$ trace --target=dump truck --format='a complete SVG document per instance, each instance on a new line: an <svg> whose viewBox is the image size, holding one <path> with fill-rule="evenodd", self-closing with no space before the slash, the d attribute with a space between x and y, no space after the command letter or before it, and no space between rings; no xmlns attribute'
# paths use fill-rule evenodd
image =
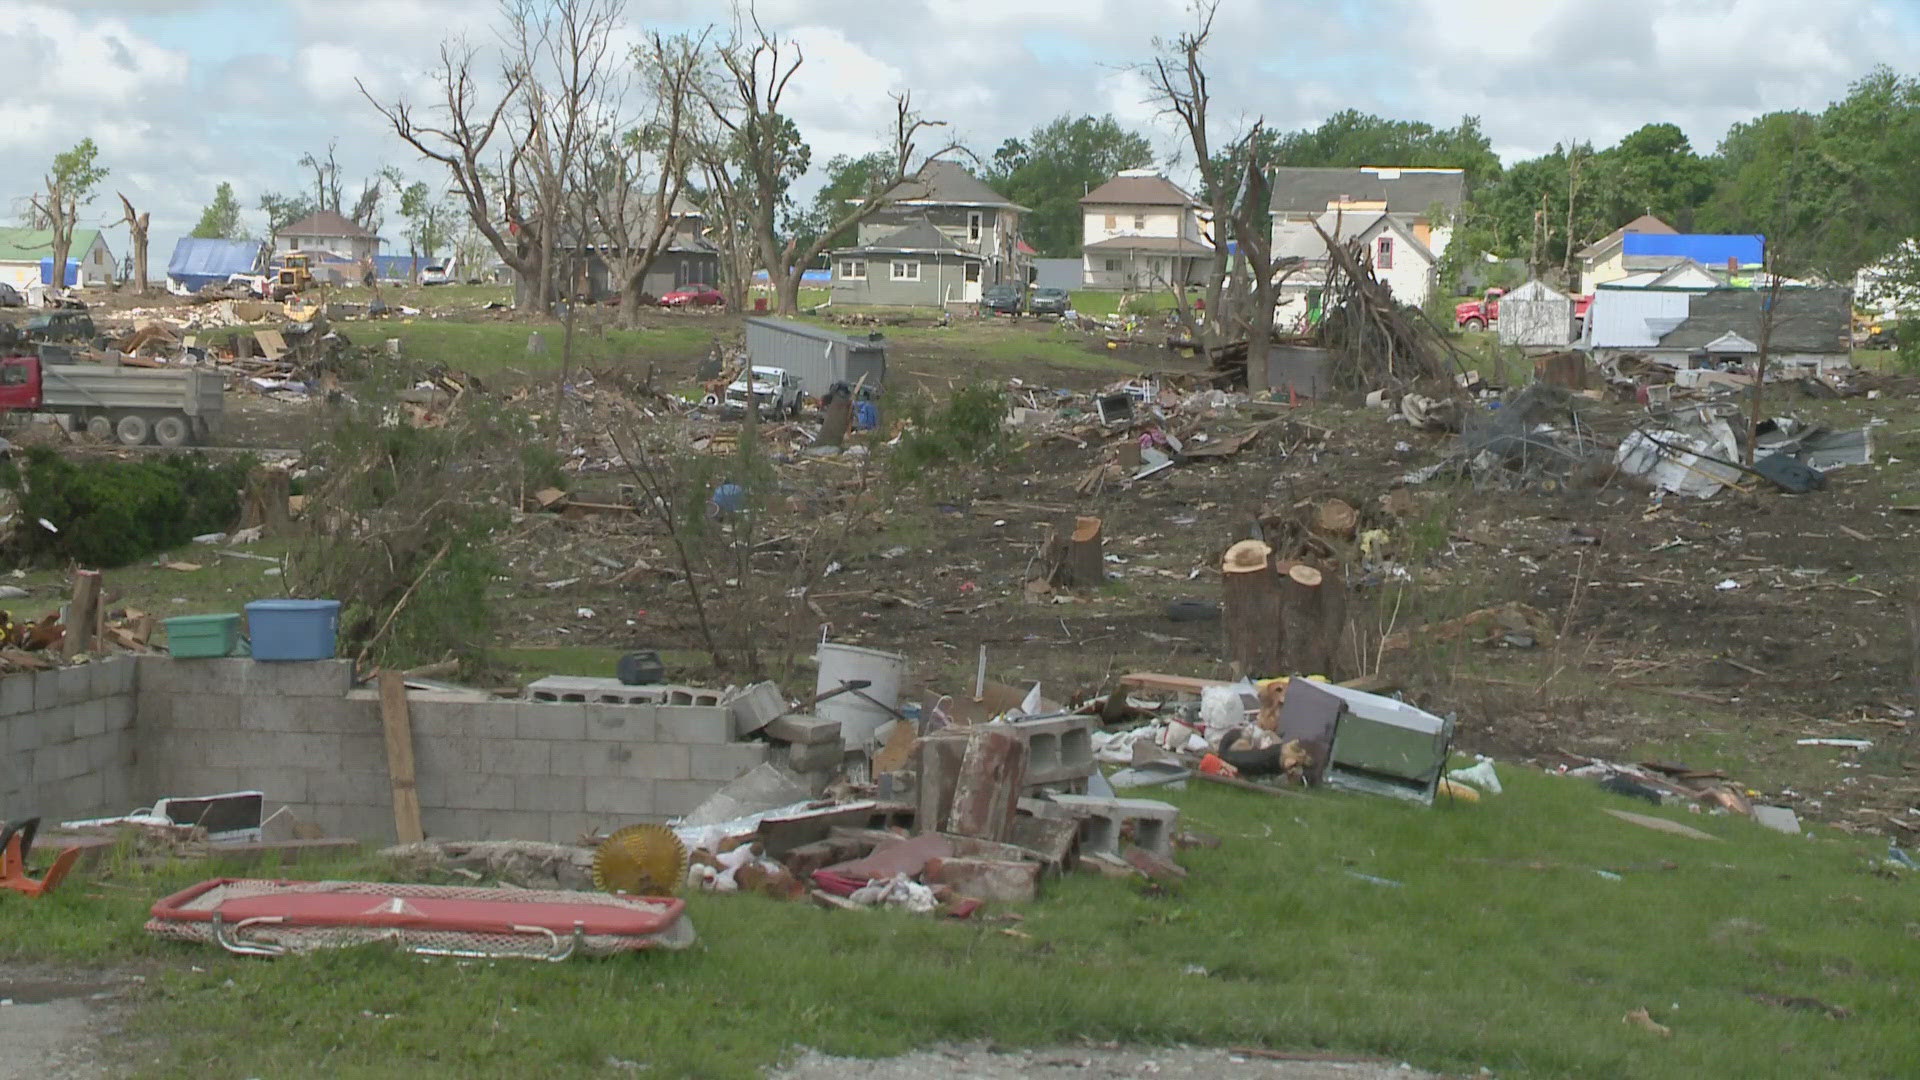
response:
<svg viewBox="0 0 1920 1080"><path fill-rule="evenodd" d="M196 368L158 369L135 368L112 363L73 363L67 350L45 347L36 355L0 355L0 413L44 413L63 417L71 427L130 447L150 443L166 447L208 444L217 432L223 412L225 383L221 373Z"/></svg>

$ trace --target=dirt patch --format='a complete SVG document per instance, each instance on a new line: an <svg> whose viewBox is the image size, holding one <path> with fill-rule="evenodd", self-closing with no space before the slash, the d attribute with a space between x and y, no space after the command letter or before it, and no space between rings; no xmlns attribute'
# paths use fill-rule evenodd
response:
<svg viewBox="0 0 1920 1080"><path fill-rule="evenodd" d="M972 1080L1084 1080L1091 1078L1152 1077L1162 1080L1432 1080L1433 1075L1379 1060L1338 1060L1336 1055L1313 1061L1270 1060L1225 1050L1186 1048L1139 1049L1069 1048L1000 1052L977 1046L935 1049L882 1060L838 1058L810 1052L787 1068L771 1074L771 1080L944 1080L951 1077Z"/></svg>
<svg viewBox="0 0 1920 1080"><path fill-rule="evenodd" d="M50 1077L90 1080L114 1075L113 1064L126 1050L119 1042L121 1019L142 976L134 972L31 964L0 964L0 1076L0 1080L43 1080Z"/></svg>

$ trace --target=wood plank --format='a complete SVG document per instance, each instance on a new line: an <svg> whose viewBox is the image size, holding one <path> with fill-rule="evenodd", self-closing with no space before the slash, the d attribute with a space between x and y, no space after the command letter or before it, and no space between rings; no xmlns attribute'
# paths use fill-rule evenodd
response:
<svg viewBox="0 0 1920 1080"><path fill-rule="evenodd" d="M1151 672L1138 672L1122 675L1118 681L1125 687L1198 696L1208 687L1229 685L1226 681L1173 675Z"/></svg>
<svg viewBox="0 0 1920 1080"><path fill-rule="evenodd" d="M98 571L80 569L74 572L70 602L64 624L65 630L62 649L64 657L70 660L78 655L91 651L98 620L97 611L99 600L101 577Z"/></svg>
<svg viewBox="0 0 1920 1080"><path fill-rule="evenodd" d="M411 736L411 726L406 694L405 676L401 671L381 670L378 680L382 720L386 741L388 766L392 787L396 833L399 843L417 842L423 839Z"/></svg>

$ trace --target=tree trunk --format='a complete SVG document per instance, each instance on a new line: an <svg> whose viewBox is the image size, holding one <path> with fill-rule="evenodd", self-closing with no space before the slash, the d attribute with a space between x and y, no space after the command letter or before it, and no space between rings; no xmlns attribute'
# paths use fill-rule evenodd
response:
<svg viewBox="0 0 1920 1080"><path fill-rule="evenodd" d="M64 222L56 221L53 227L53 244L51 272L49 285L55 290L64 290L66 286L66 265L69 255L73 225L70 219ZM76 286L78 283L78 275L76 274Z"/></svg>
<svg viewBox="0 0 1920 1080"><path fill-rule="evenodd" d="M642 306L644 271L627 276L623 284L619 312L620 324L627 329L637 329L641 323L639 317Z"/></svg>
<svg viewBox="0 0 1920 1080"><path fill-rule="evenodd" d="M1251 678L1275 676L1288 673L1284 665L1279 583L1270 561L1258 569L1223 573L1222 619L1225 632L1228 659L1239 674Z"/></svg>
<svg viewBox="0 0 1920 1080"><path fill-rule="evenodd" d="M777 284L778 295L777 310L779 314L790 316L798 314L798 295L805 267L796 266L789 272L783 273Z"/></svg>
<svg viewBox="0 0 1920 1080"><path fill-rule="evenodd" d="M1102 521L1099 517L1082 516L1077 519L1067 547L1063 565L1063 583L1073 588L1094 589L1102 587L1105 583Z"/></svg>
<svg viewBox="0 0 1920 1080"><path fill-rule="evenodd" d="M149 240L145 225L144 214L142 227L132 235L135 286L138 293L144 295L149 287L148 268L148 256Z"/></svg>

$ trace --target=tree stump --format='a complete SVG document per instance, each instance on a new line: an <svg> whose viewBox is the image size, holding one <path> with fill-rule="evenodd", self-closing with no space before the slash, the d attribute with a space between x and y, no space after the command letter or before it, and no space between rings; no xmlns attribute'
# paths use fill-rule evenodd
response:
<svg viewBox="0 0 1920 1080"><path fill-rule="evenodd" d="M1258 541L1243 541L1231 547L1223 563L1222 620L1226 638L1228 658L1239 673L1248 677L1276 676L1289 673L1284 667L1279 582L1271 567L1271 548Z"/></svg>
<svg viewBox="0 0 1920 1080"><path fill-rule="evenodd" d="M1354 507L1340 499L1331 499L1315 505L1312 531L1319 536L1345 540L1354 538L1357 529L1358 515Z"/></svg>
<svg viewBox="0 0 1920 1080"><path fill-rule="evenodd" d="M98 608L101 598L101 574L97 571L83 569L74 571L71 598L64 623L63 656L69 660L80 654L93 652L95 633L99 620Z"/></svg>
<svg viewBox="0 0 1920 1080"><path fill-rule="evenodd" d="M263 535L274 536L284 534L290 524L290 475L286 470L269 466L257 466L249 472L245 494L241 528L261 527Z"/></svg>
<svg viewBox="0 0 1920 1080"><path fill-rule="evenodd" d="M1344 639L1345 603L1344 581L1337 567L1322 567L1303 562L1288 564L1285 574L1277 575L1281 618L1282 654L1289 669L1286 674L1317 675L1338 679L1341 665L1340 647Z"/></svg>
<svg viewBox="0 0 1920 1080"><path fill-rule="evenodd" d="M823 421L819 442L823 446L842 446L851 427L853 407L851 399L843 394L835 394L823 410Z"/></svg>
<svg viewBox="0 0 1920 1080"><path fill-rule="evenodd" d="M1073 588L1096 589L1105 584L1103 524L1099 517L1081 516L1076 519L1075 526L1066 547L1062 563L1061 583Z"/></svg>

